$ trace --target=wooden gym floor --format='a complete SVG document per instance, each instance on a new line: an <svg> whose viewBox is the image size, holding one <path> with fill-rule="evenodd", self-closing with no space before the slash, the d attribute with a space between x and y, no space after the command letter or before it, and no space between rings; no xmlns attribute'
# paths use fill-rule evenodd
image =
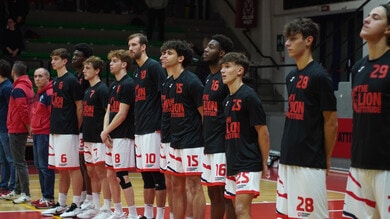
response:
<svg viewBox="0 0 390 219"><path fill-rule="evenodd" d="M252 216L255 218L261 218L268 219L275 218L275 198L276 184L277 168L270 168L271 172L271 178L261 180L260 188L261 192L260 196L253 201L252 210ZM342 212L344 193L347 177L347 172L332 171L327 178L328 198L330 217L330 219L337 219L342 218ZM31 219L48 218L50 217L42 217L40 211L28 203L22 204L13 204L12 201L0 200L0 218L24 219L25 218ZM139 173L130 173L135 192L135 200L138 207L138 212L141 216L143 213L143 194L142 196L143 188L143 184L141 176ZM30 176L30 186L32 201L41 197L37 172L34 166L29 166ZM68 199L67 203L71 202L72 194L71 189L68 193ZM57 174L55 194L57 196L58 186L58 177ZM206 191L206 187L204 187L205 195L207 201L207 205L209 205L209 200ZM206 207L206 218L209 218L209 206ZM166 218L168 218L169 208L166 208ZM126 203L125 202L122 194L122 203Z"/></svg>

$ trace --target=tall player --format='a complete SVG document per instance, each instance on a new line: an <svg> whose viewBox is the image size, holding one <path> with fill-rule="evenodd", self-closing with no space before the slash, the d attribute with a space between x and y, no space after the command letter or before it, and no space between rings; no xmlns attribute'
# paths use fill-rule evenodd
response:
<svg viewBox="0 0 390 219"><path fill-rule="evenodd" d="M220 70L221 66L219 63L220 59L227 53L232 51L233 47L233 43L231 39L224 35L220 34L215 34L211 39L204 50L203 59L208 65L211 73L207 77L205 83L203 95L203 108L204 112L203 117L204 154L203 161L202 184L207 186L209 196L211 204L211 213L210 218L223 219L226 209L226 218L235 218L234 209L233 205L230 199L224 199L224 191L226 176L225 136L226 127L222 103L229 92L228 87L223 84Z"/></svg>
<svg viewBox="0 0 390 219"><path fill-rule="evenodd" d="M148 219L154 218L153 207L154 200L156 197L157 210L156 219L163 219L166 196L166 188L164 174L160 172L160 151L161 137L160 133L161 127L161 117L162 111L160 99L161 99L161 88L163 80L166 78L166 74L160 63L148 57L146 53L148 42L147 37L139 32L128 36L128 42L130 57L135 60L138 66L134 73L135 89L135 103L134 107L135 119L135 138L136 160L137 170L141 172L144 183L144 216Z"/></svg>
<svg viewBox="0 0 390 219"><path fill-rule="evenodd" d="M173 83L171 88L167 97L173 101L170 108L171 117L170 121L171 141L171 150L169 154L168 161L167 174L172 174L172 184L173 208L174 218L184 218L187 208L191 208L195 219L204 218L205 212L205 199L200 180L203 149L202 124L202 118L203 110L202 101L203 85L196 75L184 68L191 62L193 52L188 43L177 40L171 40L165 42L160 49L162 53L160 58L162 65L173 78ZM187 203L186 186L187 186L193 198L187 207Z"/></svg>
<svg viewBox="0 0 390 219"><path fill-rule="evenodd" d="M336 138L338 124L337 123L336 101L330 76L320 64L312 59L312 49L317 43L319 32L318 25L308 18L298 18L285 25L284 34L287 40L285 44L290 57L294 59L297 65L286 77L286 83L289 101L281 145L280 165L278 169L277 200L277 215L281 218L297 217L295 215L304 215L308 218L328 218L328 210L326 190L326 176L330 167L330 161Z"/></svg>
<svg viewBox="0 0 390 219"><path fill-rule="evenodd" d="M65 48L60 48L52 51L51 56L51 64L53 69L57 72L57 77L52 81L53 86L52 109L50 120L49 159L49 166L58 170L59 174L59 189L58 202L52 208L42 212L43 215L50 216L61 214L60 217L74 217L80 212L81 196L83 181L80 169L79 158L79 132L82 121L82 94L80 85L76 77L66 69L66 65L68 62L70 54ZM73 200L70 207L66 208L67 193L70 186L70 182L72 182L73 196Z"/></svg>
<svg viewBox="0 0 390 219"><path fill-rule="evenodd" d="M90 85L85 92L83 100L83 123L82 130L84 141L84 151L83 155L91 182L93 208L82 209L84 211L76 216L79 218L91 218L99 213L100 203L100 191L103 190L104 200L104 205L100 212L109 212L111 196L107 180L107 175L105 165L106 147L100 138L100 134L103 128L103 123L107 105L108 97L108 88L106 84L102 82L100 77L101 73L104 68L104 62L99 57L91 56L84 61L84 67L83 71L84 79L88 81ZM109 217L108 213L105 217Z"/></svg>
<svg viewBox="0 0 390 219"><path fill-rule="evenodd" d="M125 196L125 199L128 205L129 219L134 219L138 217L136 210L134 198L134 191L128 175L128 171L135 170L134 137L134 102L135 98L134 91L135 85L133 79L126 74L130 67L131 61L128 50L115 50L108 53L108 58L110 61L110 72L114 75L115 79L109 89L109 100L104 120L104 128L100 135L102 142L106 143L107 149L106 161L107 169L107 176L114 206L114 211L109 219L122 218L127 215L123 212L121 201L121 188Z"/></svg>
<svg viewBox="0 0 390 219"><path fill-rule="evenodd" d="M344 203L344 210L343 214L348 218L390 218L390 213L389 209L390 201L390 143L389 139L390 133L390 74L389 70L390 60L390 6L387 4L375 7L365 19L361 30L360 35L367 43L368 47L368 55L356 63L352 69L352 90L353 114L351 166L347 182L346 193Z"/></svg>
<svg viewBox="0 0 390 219"><path fill-rule="evenodd" d="M266 116L259 98L254 90L247 85L243 83L242 79L249 68L249 61L245 55L241 53L230 52L226 54L220 61L222 66L221 71L223 83L227 85L229 89L229 94L223 102L224 109L224 113L226 120L226 131L225 135L227 167L227 179L225 187L225 196L233 200L235 208L235 214L238 219L251 219L251 206L252 200L260 194L260 182L261 176L269 178L267 163L270 146L268 129L266 123Z"/></svg>

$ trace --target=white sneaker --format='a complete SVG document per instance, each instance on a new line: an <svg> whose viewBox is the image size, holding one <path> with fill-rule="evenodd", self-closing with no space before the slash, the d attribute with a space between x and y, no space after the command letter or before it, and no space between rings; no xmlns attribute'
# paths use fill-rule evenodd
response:
<svg viewBox="0 0 390 219"><path fill-rule="evenodd" d="M122 212L120 213L116 211L114 211L111 215L111 216L106 219L127 219L127 216L125 212Z"/></svg>
<svg viewBox="0 0 390 219"><path fill-rule="evenodd" d="M70 207L63 213L59 216L62 218L72 218L77 216L81 211L81 209L74 203L72 203Z"/></svg>
<svg viewBox="0 0 390 219"><path fill-rule="evenodd" d="M42 215L44 216L48 216L50 217L55 215L59 215L63 213L67 209L66 206L62 206L57 202L53 207L44 211L42 211Z"/></svg>
<svg viewBox="0 0 390 219"><path fill-rule="evenodd" d="M106 208L102 207L101 209L100 207L98 214L92 219L106 219L110 217L112 213L110 209L108 208Z"/></svg>
<svg viewBox="0 0 390 219"><path fill-rule="evenodd" d="M12 200L18 198L19 194L18 196L14 190L12 191L7 194L5 194L1 195L1 199L10 200Z"/></svg>
<svg viewBox="0 0 390 219"><path fill-rule="evenodd" d="M83 210L93 209L95 208L94 204L91 200L85 199L86 200L82 203L80 207L82 211Z"/></svg>
<svg viewBox="0 0 390 219"><path fill-rule="evenodd" d="M99 210L95 209L85 209L87 210L82 210L81 213L78 214L77 217L83 219L87 219L95 217L99 212ZM109 216L110 216L109 214L106 218Z"/></svg>
<svg viewBox="0 0 390 219"><path fill-rule="evenodd" d="M26 195L25 193L21 193L21 195L17 198L13 200L14 205L15 204L19 204L27 202L30 202L31 201L31 197Z"/></svg>

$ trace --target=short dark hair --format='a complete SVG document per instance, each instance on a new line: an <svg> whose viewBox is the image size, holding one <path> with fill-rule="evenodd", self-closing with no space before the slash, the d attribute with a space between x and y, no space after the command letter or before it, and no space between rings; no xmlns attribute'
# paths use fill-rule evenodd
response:
<svg viewBox="0 0 390 219"><path fill-rule="evenodd" d="M75 51L76 50L78 50L82 52L85 58L87 58L93 55L93 49L86 43L79 43L74 46Z"/></svg>
<svg viewBox="0 0 390 219"><path fill-rule="evenodd" d="M390 5L389 5L390 3L386 3L388 4L383 4L379 5L381 6L385 9L387 21L387 25L390 25ZM386 42L387 46L390 46L390 37L388 36L387 35Z"/></svg>
<svg viewBox="0 0 390 219"><path fill-rule="evenodd" d="M54 49L51 53L50 57L54 56L58 56L62 58L60 59L65 59L69 60L70 55L67 49L63 48L57 48L59 49Z"/></svg>
<svg viewBox="0 0 390 219"><path fill-rule="evenodd" d="M226 54L227 53L232 52L234 45L231 39L228 37L222 34L216 34L211 37L211 40L214 40L218 42L221 50L224 50Z"/></svg>
<svg viewBox="0 0 390 219"><path fill-rule="evenodd" d="M237 65L239 65L243 67L244 69L244 75L248 72L249 68L250 61L249 60L246 56L245 54L238 52L232 52L225 54L225 56L221 58L219 63L222 64L229 62L231 62Z"/></svg>
<svg viewBox="0 0 390 219"><path fill-rule="evenodd" d="M147 36L141 33L133 33L135 34L131 34L128 38L128 40L130 40L137 37L139 38L139 42L141 45L145 45L148 46L148 41Z"/></svg>
<svg viewBox="0 0 390 219"><path fill-rule="evenodd" d="M189 43L185 41L179 40L171 40L164 42L160 49L161 52L165 51L170 49L175 50L178 55L179 56L183 56L184 58L182 65L184 68L188 66L192 61L193 55L193 51Z"/></svg>
<svg viewBox="0 0 390 219"><path fill-rule="evenodd" d="M27 73L27 67L25 63L21 61L15 61L15 63L13 65L12 70L15 74L18 77L24 75L28 74Z"/></svg>
<svg viewBox="0 0 390 219"><path fill-rule="evenodd" d="M104 61L100 58L96 56L90 56L90 57L86 59L83 63L83 65L87 64L91 64L94 69L98 69L100 70L99 73L99 77L100 77L104 67Z"/></svg>
<svg viewBox="0 0 390 219"><path fill-rule="evenodd" d="M313 41L311 47L312 50L316 45L318 40L319 34L319 28L318 24L313 21L312 19L299 17L290 22L285 25L284 30L284 36L287 37L292 36L301 33L304 40L308 37L311 36L313 37Z"/></svg>
<svg viewBox="0 0 390 219"><path fill-rule="evenodd" d="M9 78L11 73L11 66L9 62L3 59L0 59L0 75L5 78Z"/></svg>

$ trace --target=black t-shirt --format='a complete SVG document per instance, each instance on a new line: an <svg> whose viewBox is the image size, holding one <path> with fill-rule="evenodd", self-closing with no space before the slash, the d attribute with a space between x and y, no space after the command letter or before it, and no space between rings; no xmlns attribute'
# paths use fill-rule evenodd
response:
<svg viewBox="0 0 390 219"><path fill-rule="evenodd" d="M134 73L135 89L135 103L134 107L135 119L135 134L141 135L154 132L161 129L161 114L162 112L160 98L161 100L161 86L166 77L166 74L164 70L158 62L150 58L148 58L144 64L140 67L136 69Z"/></svg>
<svg viewBox="0 0 390 219"><path fill-rule="evenodd" d="M101 142L100 133L102 132L104 119L105 114L107 105L108 97L108 88L106 84L100 81L92 87L87 88L84 95L83 104L83 128L82 126L83 134L83 138L85 142Z"/></svg>
<svg viewBox="0 0 390 219"><path fill-rule="evenodd" d="M214 74L209 74L206 79L205 84L203 96L203 108L204 114L203 123L204 149L204 153L207 154L218 153L225 152L225 117L223 111L223 107L222 103L229 93L227 86L223 84L222 79L221 72L218 72Z"/></svg>
<svg viewBox="0 0 390 219"><path fill-rule="evenodd" d="M228 95L223 102L224 109L224 113L226 120L226 127L225 140L227 167L227 175L230 176L235 175L240 172L255 172L262 171L262 158L260 148L258 142L258 135L255 126L258 125L266 125L266 116L259 98L254 90L245 84L244 84L232 95Z"/></svg>
<svg viewBox="0 0 390 219"><path fill-rule="evenodd" d="M171 141L170 126L170 116L171 118L170 109L173 100L168 98L169 90L173 85L173 78L171 75L170 77L165 80L162 85L161 98L162 108L161 129L161 142L164 143L170 143Z"/></svg>
<svg viewBox="0 0 390 219"><path fill-rule="evenodd" d="M120 103L126 104L130 106L126 119L114 130L110 134L110 138L127 138L134 139L134 104L135 96L134 91L135 85L133 79L126 74L121 80L117 81L115 80L111 85L109 91L109 102L110 106L109 111L109 122L111 122L115 116L119 111Z"/></svg>
<svg viewBox="0 0 390 219"><path fill-rule="evenodd" d="M78 122L76 110L76 106L75 101L82 100L83 95L81 90L80 85L75 76L71 73L67 72L62 77L58 77L53 80L53 89L52 106L52 110L50 120L50 134L79 134Z"/></svg>
<svg viewBox="0 0 390 219"><path fill-rule="evenodd" d="M203 85L197 76L188 70L184 70L178 78L174 79L172 88L169 91L168 98L174 98L171 107L171 119L170 123L171 131L171 147L177 149L194 148L203 146L202 125L202 119L197 108L202 106Z"/></svg>
<svg viewBox="0 0 390 219"><path fill-rule="evenodd" d="M332 82L330 76L322 66L318 62L314 61L301 70L295 69L288 74L286 78L286 82L288 97L288 106L281 146L281 152L280 163L288 165L292 165L304 167L317 168L326 168L326 157L324 139L324 124L323 111L336 111L336 99L334 94Z"/></svg>
<svg viewBox="0 0 390 219"><path fill-rule="evenodd" d="M352 69L352 95L353 117L352 142L352 149L351 166L358 168L384 170L390 170L390 73L389 69L390 63L390 51L388 50L384 55L377 59L369 61L367 56L356 63Z"/></svg>

